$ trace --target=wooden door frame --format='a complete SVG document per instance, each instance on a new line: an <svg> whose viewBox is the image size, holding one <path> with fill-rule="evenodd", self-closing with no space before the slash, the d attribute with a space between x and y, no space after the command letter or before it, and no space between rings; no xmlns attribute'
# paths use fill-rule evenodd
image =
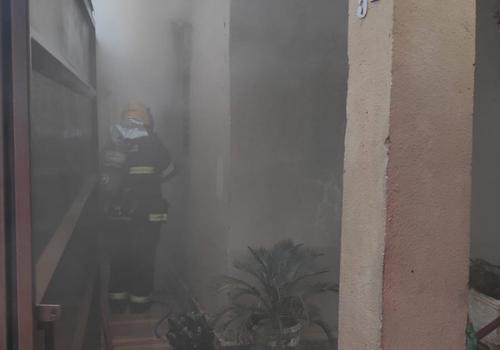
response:
<svg viewBox="0 0 500 350"><path fill-rule="evenodd" d="M0 218L1 227L0 252L0 282L0 307L0 311L4 310L4 317L0 317L0 337L0 349L29 350L34 349L34 313L31 220L30 134L29 121L30 55L29 0L1 0L1 46L2 82L1 86L2 106L2 143L1 182L2 214Z"/></svg>

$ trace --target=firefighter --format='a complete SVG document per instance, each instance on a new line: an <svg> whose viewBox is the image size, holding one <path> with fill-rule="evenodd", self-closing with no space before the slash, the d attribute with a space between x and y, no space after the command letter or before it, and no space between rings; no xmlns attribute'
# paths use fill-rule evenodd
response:
<svg viewBox="0 0 500 350"><path fill-rule="evenodd" d="M175 174L175 168L167 150L153 131L153 119L148 109L142 103L130 103L121 122L112 128L110 144L106 147L101 178L101 189L108 238L107 242L110 264L109 299L112 312L124 312L128 304L132 313L139 313L149 311L151 304L151 294L153 287L155 252L159 239L161 227L168 219L168 205L162 196L162 184L170 180Z"/></svg>

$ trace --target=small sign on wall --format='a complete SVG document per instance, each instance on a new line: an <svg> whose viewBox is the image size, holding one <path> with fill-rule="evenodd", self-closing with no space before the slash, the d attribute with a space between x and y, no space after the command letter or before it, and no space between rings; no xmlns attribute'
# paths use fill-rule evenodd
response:
<svg viewBox="0 0 500 350"><path fill-rule="evenodd" d="M364 18L367 16L368 10L368 6L369 0L357 0L358 2L358 6L356 11L356 15L360 18ZM372 0L369 2L376 2L379 0Z"/></svg>
<svg viewBox="0 0 500 350"><path fill-rule="evenodd" d="M356 13L356 15L360 18L365 18L367 14L368 8L368 0L358 0L358 7Z"/></svg>

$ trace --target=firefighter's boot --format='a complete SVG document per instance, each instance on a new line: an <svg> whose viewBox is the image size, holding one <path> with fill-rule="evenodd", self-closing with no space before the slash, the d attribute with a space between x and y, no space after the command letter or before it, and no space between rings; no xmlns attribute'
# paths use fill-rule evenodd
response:
<svg viewBox="0 0 500 350"><path fill-rule="evenodd" d="M111 313L116 314L120 314L125 313L127 309L128 301L129 296L127 292L118 292L116 293L109 293L109 304Z"/></svg>
<svg viewBox="0 0 500 350"><path fill-rule="evenodd" d="M148 296L137 296L131 295L130 298L130 302L129 306L130 310L131 313L136 314L146 313L150 311L152 305L151 298Z"/></svg>

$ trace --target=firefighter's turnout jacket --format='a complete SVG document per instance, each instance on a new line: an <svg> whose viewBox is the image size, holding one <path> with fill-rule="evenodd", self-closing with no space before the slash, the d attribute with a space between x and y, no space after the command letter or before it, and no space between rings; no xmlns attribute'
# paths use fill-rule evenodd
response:
<svg viewBox="0 0 500 350"><path fill-rule="evenodd" d="M153 132L141 137L110 142L104 153L101 177L101 193L103 209L107 216L113 220L129 220L134 219L155 222L166 222L168 215L168 205L162 196L161 184L172 174L174 166L167 150Z"/></svg>

